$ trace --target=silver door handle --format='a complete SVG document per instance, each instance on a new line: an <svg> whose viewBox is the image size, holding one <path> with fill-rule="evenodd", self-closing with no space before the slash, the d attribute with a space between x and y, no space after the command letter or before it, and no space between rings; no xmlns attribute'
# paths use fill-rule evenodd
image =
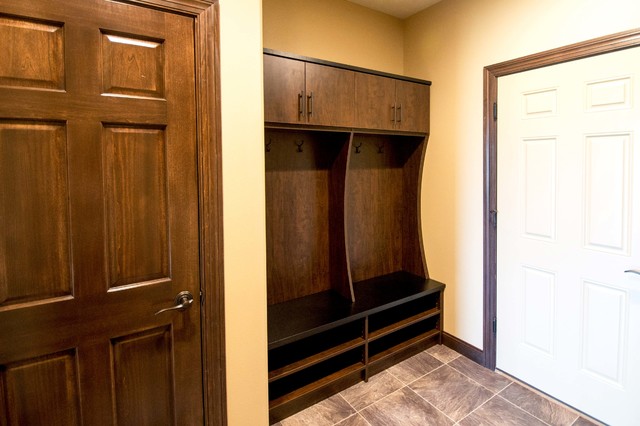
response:
<svg viewBox="0 0 640 426"><path fill-rule="evenodd" d="M640 270L634 269L629 269L631 270L626 270L623 272L627 273L631 273L635 274L640 275Z"/></svg>
<svg viewBox="0 0 640 426"><path fill-rule="evenodd" d="M175 306L159 310L154 314L157 315L164 312L176 310L179 311L183 311L189 308L193 303L194 299L192 294L188 291L182 291L176 296L175 301Z"/></svg>

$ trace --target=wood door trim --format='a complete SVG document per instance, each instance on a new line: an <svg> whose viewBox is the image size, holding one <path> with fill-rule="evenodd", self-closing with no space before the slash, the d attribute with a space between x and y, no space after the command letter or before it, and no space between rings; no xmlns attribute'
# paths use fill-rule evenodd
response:
<svg viewBox="0 0 640 426"><path fill-rule="evenodd" d="M497 227L492 224L492 212L497 210L497 122L494 118L494 104L497 104L498 86L498 78L504 76L535 69L640 46L640 28L605 36L499 63L485 67L483 77L484 84L483 109L484 132L483 161L483 221L484 225L483 238L483 261L484 267L483 288L484 307L483 334L483 365L492 370L496 367L496 337L493 326L497 313ZM499 107L497 111L499 117Z"/></svg>
<svg viewBox="0 0 640 426"><path fill-rule="evenodd" d="M223 252L222 171L220 110L221 106L219 73L220 67L219 45L220 33L218 0L126 0L126 3L149 7L172 13L185 14L194 18L195 28L195 38L194 43L196 62L195 68L197 132L200 257L201 303L201 316L204 404L205 425L227 425L225 346Z"/></svg>

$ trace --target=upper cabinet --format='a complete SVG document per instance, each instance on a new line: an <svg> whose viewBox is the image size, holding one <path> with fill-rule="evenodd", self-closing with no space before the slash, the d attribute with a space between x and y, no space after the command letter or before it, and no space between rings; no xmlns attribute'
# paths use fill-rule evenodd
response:
<svg viewBox="0 0 640 426"><path fill-rule="evenodd" d="M355 75L353 71L276 56L264 55L264 64L265 122L304 124L324 126L347 127L352 126L354 119L354 97Z"/></svg>
<svg viewBox="0 0 640 426"><path fill-rule="evenodd" d="M355 127L369 129L429 133L429 85L370 74L356 73L356 98Z"/></svg>
<svg viewBox="0 0 640 426"><path fill-rule="evenodd" d="M308 58L265 50L264 61L264 70L265 122L275 125L321 126L383 131L397 133L416 133L425 134L429 132L429 100L430 82Z"/></svg>

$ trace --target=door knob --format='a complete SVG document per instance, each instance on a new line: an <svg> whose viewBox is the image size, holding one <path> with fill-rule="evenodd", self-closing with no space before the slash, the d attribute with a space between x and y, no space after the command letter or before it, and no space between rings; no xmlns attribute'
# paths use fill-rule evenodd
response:
<svg viewBox="0 0 640 426"><path fill-rule="evenodd" d="M640 275L640 270L634 269L629 269L631 270L626 270L623 272L627 273L631 273L635 274Z"/></svg>
<svg viewBox="0 0 640 426"><path fill-rule="evenodd" d="M177 310L178 311L183 311L189 308L192 304L194 300L193 295L188 291L182 291L176 296L175 301L175 305L171 307L159 310L154 314L157 315L164 312Z"/></svg>

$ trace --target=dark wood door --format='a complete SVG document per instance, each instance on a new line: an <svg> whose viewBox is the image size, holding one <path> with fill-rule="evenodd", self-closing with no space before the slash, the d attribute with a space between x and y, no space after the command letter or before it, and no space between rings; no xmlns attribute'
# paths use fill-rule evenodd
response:
<svg viewBox="0 0 640 426"><path fill-rule="evenodd" d="M429 133L429 86L407 81L398 80L396 83L396 128L405 131Z"/></svg>
<svg viewBox="0 0 640 426"><path fill-rule="evenodd" d="M309 124L342 127L353 127L354 116L355 75L353 71L315 64L306 63L306 103L308 120Z"/></svg>
<svg viewBox="0 0 640 426"><path fill-rule="evenodd" d="M264 55L263 67L264 71L264 118L266 122L287 123L306 123L305 71L305 62L269 55Z"/></svg>
<svg viewBox="0 0 640 426"><path fill-rule="evenodd" d="M0 425L118 425L203 424L200 306L193 19L149 9L102 0L27 0L8 2L0 1L0 294ZM185 311L154 312L174 305L175 295L182 291L191 291L196 301Z"/></svg>
<svg viewBox="0 0 640 426"><path fill-rule="evenodd" d="M389 130L393 130L395 123L395 80L390 78L357 72L355 81L356 105L355 104L356 116L356 127L372 129Z"/></svg>

